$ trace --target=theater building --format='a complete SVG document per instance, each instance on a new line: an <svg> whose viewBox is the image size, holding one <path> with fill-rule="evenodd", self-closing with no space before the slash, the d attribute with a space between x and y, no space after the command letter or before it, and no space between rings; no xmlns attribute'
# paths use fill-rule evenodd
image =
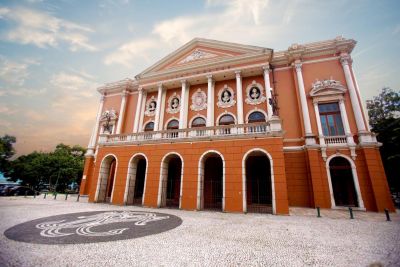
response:
<svg viewBox="0 0 400 267"><path fill-rule="evenodd" d="M289 214L289 207L353 208L371 211L394 210L376 139L370 131L361 100L361 92L352 68L351 53L356 44L355 40L338 37L334 39L306 44L293 44L285 51L276 51L268 48L196 38L134 77L97 88L101 96L94 128L89 143L80 190L80 195L88 195L90 202L107 202L120 205L141 205L149 207L173 207L188 210L213 210L231 212L259 212L277 214Z"/></svg>

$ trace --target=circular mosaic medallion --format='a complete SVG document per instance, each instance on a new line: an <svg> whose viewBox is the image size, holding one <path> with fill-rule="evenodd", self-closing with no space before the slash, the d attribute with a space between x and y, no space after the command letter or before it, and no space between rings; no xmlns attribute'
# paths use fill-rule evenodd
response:
<svg viewBox="0 0 400 267"><path fill-rule="evenodd" d="M120 240L131 239L164 232L178 227L183 222L180 218L174 215L154 212L132 211L96 211L92 212L85 212L60 215L42 218L20 224L8 229L4 233L7 238L18 241L43 244L70 244L87 243L104 242Z"/></svg>

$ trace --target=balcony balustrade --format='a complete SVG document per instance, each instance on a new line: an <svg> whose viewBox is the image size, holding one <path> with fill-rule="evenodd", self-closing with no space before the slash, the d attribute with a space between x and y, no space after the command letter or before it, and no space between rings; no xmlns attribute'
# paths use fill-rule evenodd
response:
<svg viewBox="0 0 400 267"><path fill-rule="evenodd" d="M260 136L260 137L271 136L282 136L282 130L271 130L269 122L265 123L256 123L237 125L229 125L210 127L201 127L182 129L159 131L154 131L125 134L101 134L99 140L99 145L111 145L131 143L141 143L162 141L175 142L179 142L187 140L216 139L225 139L233 137Z"/></svg>
<svg viewBox="0 0 400 267"><path fill-rule="evenodd" d="M328 145L336 145L347 144L347 140L346 136L342 135L344 136L324 136L325 143Z"/></svg>

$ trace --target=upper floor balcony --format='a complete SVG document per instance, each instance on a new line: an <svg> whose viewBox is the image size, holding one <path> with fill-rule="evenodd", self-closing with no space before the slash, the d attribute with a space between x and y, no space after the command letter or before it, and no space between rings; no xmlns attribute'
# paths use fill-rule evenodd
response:
<svg viewBox="0 0 400 267"><path fill-rule="evenodd" d="M226 125L210 127L200 127L181 129L175 129L159 131L148 131L136 133L122 134L101 134L99 138L99 145L107 146L108 145L122 145L129 144L167 142L171 143L189 141L213 140L230 139L240 139L252 137L256 138L267 137L274 137L283 136L283 133L279 119L273 119L267 122L244 124L239 125L239 124Z"/></svg>

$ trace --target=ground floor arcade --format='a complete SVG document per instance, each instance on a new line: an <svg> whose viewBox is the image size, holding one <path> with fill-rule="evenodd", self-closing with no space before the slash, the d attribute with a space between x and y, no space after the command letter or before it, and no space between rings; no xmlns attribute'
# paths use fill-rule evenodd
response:
<svg viewBox="0 0 400 267"><path fill-rule="evenodd" d="M105 146L98 149L95 161L88 158L85 164L84 178L81 185L81 194L89 195L89 200L93 202L109 202L122 205L140 205L152 207L166 207L193 210L209 210L233 212L255 212L279 214L288 214L289 206L330 208L351 207L373 211L394 210L378 150L374 148L359 148L355 159L351 158L349 149L328 150L326 161L322 157L318 148L294 149L284 148L282 138L267 138L262 139L208 141L192 143L156 144L124 146Z"/></svg>

